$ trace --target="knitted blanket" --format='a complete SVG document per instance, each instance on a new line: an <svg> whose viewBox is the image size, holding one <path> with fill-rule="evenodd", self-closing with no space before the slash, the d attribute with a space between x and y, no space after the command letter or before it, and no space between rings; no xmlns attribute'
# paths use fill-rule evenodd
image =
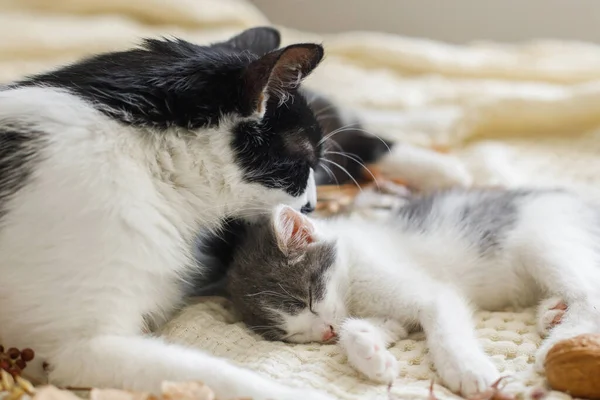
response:
<svg viewBox="0 0 600 400"><path fill-rule="evenodd" d="M481 43L459 46L376 33L356 32L322 36L282 28L284 43L317 40L326 46L326 60L305 83L355 111L362 117L368 130L383 136L423 145L448 147L461 159L472 173L476 184L498 184L506 186L565 186L599 195L600 166L600 47L591 44L540 41L516 45ZM86 54L132 47L141 37L176 35L199 43L219 40L250 26L268 24L266 18L249 3L242 0L53 0L0 0L0 83L71 61ZM163 328L162 334L168 339L207 351L291 385L310 386L324 390L341 399L388 399L387 388L365 381L350 367L335 345L291 345L263 341L245 329L225 301L214 299L204 299L186 309ZM540 340L535 331L532 310L518 312L476 313L477 332L484 347L501 371L515 375L510 389L521 394L543 383L543 379L531 371L534 351ZM429 381L434 375L421 337L417 335L395 345L391 351L401 361L401 372L392 389L392 395L402 399L427 398ZM436 385L436 394L440 399L454 396Z"/></svg>

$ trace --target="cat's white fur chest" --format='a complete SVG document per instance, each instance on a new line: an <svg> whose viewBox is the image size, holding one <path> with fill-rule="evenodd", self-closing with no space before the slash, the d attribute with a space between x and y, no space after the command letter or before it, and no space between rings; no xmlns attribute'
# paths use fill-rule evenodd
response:
<svg viewBox="0 0 600 400"><path fill-rule="evenodd" d="M182 281L193 264L192 245L199 228L216 229L222 215L233 213L252 204L273 203L274 199L260 199L266 193L247 184L244 192L241 173L235 166L227 141L231 138L225 128L193 139L175 133L150 139L141 135L159 135L155 132L137 130L112 121L81 100L65 92L42 88L23 88L0 93L0 121L4 124L22 123L41 132L41 151L29 183L10 202L0 235L0 275L0 297L11 301L0 301L0 314L9 320L17 317L24 322L17 331L3 323L0 334L15 345L43 342L48 347L35 349L41 354L49 354L54 350L53 340L36 340L42 329L45 337L61 341L69 330L97 335L97 325L109 333L136 333L143 327L143 316L161 321L181 301ZM55 323L60 315L71 315L69 326ZM232 196L231 185L237 183L236 196ZM192 157L193 151L200 151L203 157Z"/></svg>

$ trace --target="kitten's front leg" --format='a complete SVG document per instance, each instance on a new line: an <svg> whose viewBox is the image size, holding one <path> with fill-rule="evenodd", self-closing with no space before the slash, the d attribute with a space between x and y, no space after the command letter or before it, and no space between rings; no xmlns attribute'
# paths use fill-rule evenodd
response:
<svg viewBox="0 0 600 400"><path fill-rule="evenodd" d="M398 363L394 356L386 349L391 342L407 337L407 331L396 321L384 319L359 319L349 318L342 324L339 335L339 344L346 352L349 363L372 380L384 383L390 383L398 376L399 370Z"/></svg>
<svg viewBox="0 0 600 400"><path fill-rule="evenodd" d="M475 336L470 308L466 301L451 287L438 287L431 293L435 293L435 298L424 301L419 312L419 321L425 332L429 351L439 375L446 385L452 390L467 396L483 391L487 388L499 377L499 373L494 365L481 348Z"/></svg>

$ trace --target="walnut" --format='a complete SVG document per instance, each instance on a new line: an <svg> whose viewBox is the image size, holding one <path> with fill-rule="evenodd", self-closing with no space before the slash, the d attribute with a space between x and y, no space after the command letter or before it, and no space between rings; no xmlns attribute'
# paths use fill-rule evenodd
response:
<svg viewBox="0 0 600 400"><path fill-rule="evenodd" d="M591 399L600 399L600 354L600 334L584 334L565 340L559 342L551 348L545 361L545 367L548 382L552 389L565 392L575 397L581 397Z"/></svg>

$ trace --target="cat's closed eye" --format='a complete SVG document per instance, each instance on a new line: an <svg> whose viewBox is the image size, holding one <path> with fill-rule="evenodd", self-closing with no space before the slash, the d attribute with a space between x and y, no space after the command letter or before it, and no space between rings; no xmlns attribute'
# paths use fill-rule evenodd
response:
<svg viewBox="0 0 600 400"><path fill-rule="evenodd" d="M287 301L286 307L288 312L293 315L300 313L303 310L309 307L306 302L301 301L297 300L292 300L288 302Z"/></svg>

